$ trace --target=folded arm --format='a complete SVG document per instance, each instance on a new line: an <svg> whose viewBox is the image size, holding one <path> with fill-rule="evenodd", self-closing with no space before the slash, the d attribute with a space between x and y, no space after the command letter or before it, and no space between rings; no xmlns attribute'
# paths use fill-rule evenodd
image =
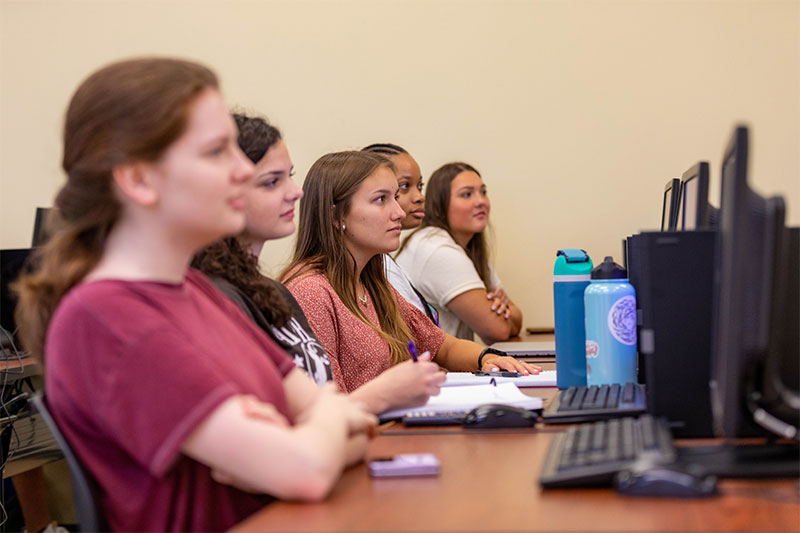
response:
<svg viewBox="0 0 800 533"><path fill-rule="evenodd" d="M497 306L484 288L475 288L459 294L447 303L447 308L472 329L487 344L506 340L519 333L521 322L521 312L510 301L501 309L491 309Z"/></svg>
<svg viewBox="0 0 800 533"><path fill-rule="evenodd" d="M238 487L255 492L267 493L281 499L316 501L324 499L347 463L364 456L366 444L365 434L376 424L376 420L330 386L315 393L306 388L306 384L314 386L307 378L298 376L293 370L284 382L291 409L296 418L295 426L290 426L271 405L265 404L250 396L237 395L227 399L196 428L184 443L182 450L185 454L210 467L218 480L227 480ZM298 392L311 396L310 400L297 398Z"/></svg>

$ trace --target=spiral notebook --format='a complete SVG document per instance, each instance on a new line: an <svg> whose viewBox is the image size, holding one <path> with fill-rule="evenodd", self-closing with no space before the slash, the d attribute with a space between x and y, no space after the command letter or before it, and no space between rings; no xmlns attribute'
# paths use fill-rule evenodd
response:
<svg viewBox="0 0 800 533"><path fill-rule="evenodd" d="M508 382L493 385L487 384L441 387L439 395L430 397L428 402L423 406L412 408L393 410L382 413L379 417L381 422L399 418L413 412L431 412L440 413L458 411L466 412L480 405L496 403L518 407L531 410L542 410L542 398L524 395L515 384Z"/></svg>

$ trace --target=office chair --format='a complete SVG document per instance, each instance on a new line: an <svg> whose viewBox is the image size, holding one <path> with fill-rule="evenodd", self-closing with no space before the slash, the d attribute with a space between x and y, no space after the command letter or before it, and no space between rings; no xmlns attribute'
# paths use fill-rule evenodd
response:
<svg viewBox="0 0 800 533"><path fill-rule="evenodd" d="M34 410L39 413L55 439L67 461L70 473L80 531L92 532L109 530L97 506L90 479L88 478L82 465L71 449L46 406L46 400L42 392L33 396L30 401Z"/></svg>

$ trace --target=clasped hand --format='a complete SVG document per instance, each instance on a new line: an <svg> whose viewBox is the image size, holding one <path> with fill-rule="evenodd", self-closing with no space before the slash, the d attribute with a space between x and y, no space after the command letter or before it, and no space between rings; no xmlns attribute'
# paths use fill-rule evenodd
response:
<svg viewBox="0 0 800 533"><path fill-rule="evenodd" d="M510 300L508 296L502 288L499 288L487 293L487 299L490 300L491 306L491 311L501 316L506 319L509 319L510 315Z"/></svg>

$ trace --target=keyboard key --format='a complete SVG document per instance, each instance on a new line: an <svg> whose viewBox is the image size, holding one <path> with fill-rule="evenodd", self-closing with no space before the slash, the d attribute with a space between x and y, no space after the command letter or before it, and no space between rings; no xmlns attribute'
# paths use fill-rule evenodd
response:
<svg viewBox="0 0 800 533"><path fill-rule="evenodd" d="M610 386L604 386L599 389L594 405L594 408L600 409L606 406L608 397L610 390Z"/></svg>
<svg viewBox="0 0 800 533"><path fill-rule="evenodd" d="M583 408L594 408L594 406L598 391L598 386L594 385L589 387L584 397L583 404Z"/></svg>
<svg viewBox="0 0 800 533"><path fill-rule="evenodd" d="M574 456L578 426L571 426L568 430L563 441L563 446L561 455L560 468L570 468L574 463Z"/></svg>
<svg viewBox="0 0 800 533"><path fill-rule="evenodd" d="M608 394L608 398L606 404L606 408L614 408L618 406L619 402L620 388L619 384L616 383L611 386Z"/></svg>
<svg viewBox="0 0 800 533"><path fill-rule="evenodd" d="M620 457L621 452L620 439L620 419L612 419L606 423L608 431L608 452L607 454L609 461L617 461Z"/></svg>
<svg viewBox="0 0 800 533"><path fill-rule="evenodd" d="M634 400L634 391L635 383L629 382L624 385L622 395L622 403L632 403Z"/></svg>
<svg viewBox="0 0 800 533"><path fill-rule="evenodd" d="M606 424L601 422L596 422L593 427L593 431L592 450L595 451L602 449L606 443Z"/></svg>
<svg viewBox="0 0 800 533"><path fill-rule="evenodd" d="M621 458L626 459L631 459L634 455L634 441L633 418L623 418L621 424Z"/></svg>
<svg viewBox="0 0 800 533"><path fill-rule="evenodd" d="M654 422L651 416L643 416L638 420L641 427L642 445L645 450L652 450L656 448L656 436Z"/></svg>
<svg viewBox="0 0 800 533"><path fill-rule="evenodd" d="M578 388L577 386L572 386L562 393L561 402L568 405L572 402L572 399Z"/></svg>

